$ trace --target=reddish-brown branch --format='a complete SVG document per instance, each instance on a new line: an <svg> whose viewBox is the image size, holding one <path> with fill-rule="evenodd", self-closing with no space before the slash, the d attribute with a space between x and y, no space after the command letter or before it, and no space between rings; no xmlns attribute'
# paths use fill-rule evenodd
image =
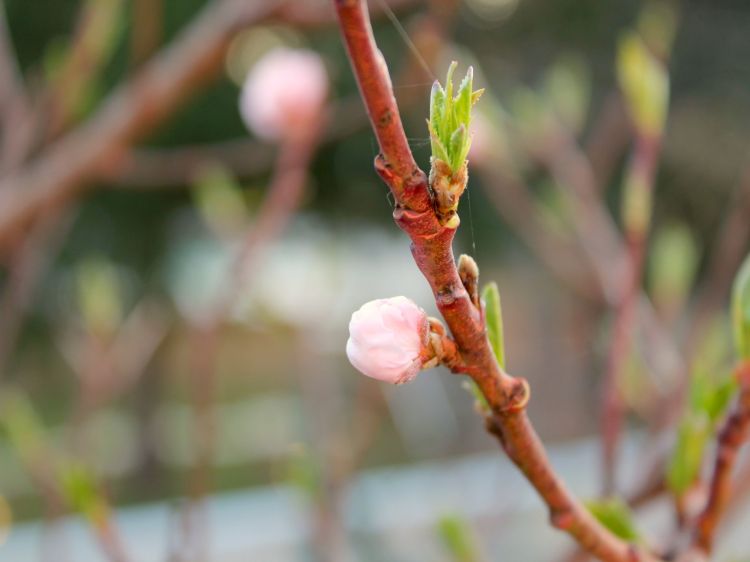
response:
<svg viewBox="0 0 750 562"><path fill-rule="evenodd" d="M418 212L426 212L432 208L425 173L417 166L410 149L393 92L390 76L384 58L376 46L368 13L363 9L359 0L334 0L342 29L347 30L343 37L357 77L360 91L382 154L384 171L396 180L391 187L397 199L405 208Z"/></svg>
<svg viewBox="0 0 750 562"><path fill-rule="evenodd" d="M283 6L277 11L277 17L286 24L301 28L317 27L330 24L336 19L336 15L330 4L317 0L300 0ZM384 0L376 3L372 8L372 17L379 17L384 15L386 6L394 12L402 11L430 0Z"/></svg>
<svg viewBox="0 0 750 562"><path fill-rule="evenodd" d="M381 153L376 160L376 169L391 190L396 200L395 221L412 240L412 251L415 261L432 288L437 306L449 327L463 360L459 369L473 378L492 409L487 426L499 439L507 454L526 476L549 507L553 525L569 533L587 551L605 561L620 562L651 559L647 553L640 552L615 536L602 526L568 490L552 469L543 447L526 415L525 408L530 392L525 381L511 377L501 370L488 343L480 311L473 305L459 277L451 246L455 230L441 226L436 216L425 175L416 165L407 143L390 86L387 70L375 46L364 0L334 0L340 19L341 29L363 97L381 148Z"/></svg>
<svg viewBox="0 0 750 562"><path fill-rule="evenodd" d="M707 554L711 553L716 530L723 517L731 496L734 482L733 473L739 450L747 440L750 433L750 361L745 361L737 368L737 375L741 389L738 401L719 434L713 472L710 483L708 503L696 522L693 540L694 547Z"/></svg>

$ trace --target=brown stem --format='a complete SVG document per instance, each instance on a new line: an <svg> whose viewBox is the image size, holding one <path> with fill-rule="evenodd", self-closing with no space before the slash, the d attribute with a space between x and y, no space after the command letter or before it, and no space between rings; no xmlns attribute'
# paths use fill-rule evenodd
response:
<svg viewBox="0 0 750 562"><path fill-rule="evenodd" d="M248 227L223 289L207 315L193 326L195 341L192 351L191 385L193 392L194 425L196 454L189 481L192 504L186 518L199 559L204 559L208 554L208 542L205 529L206 512L204 500L211 488L215 429L213 401L215 393L216 365L218 358L220 328L236 299L239 292L246 283L251 261L262 247L280 234L302 201L309 168L319 136L318 127L312 128L283 143L275 167L275 172L270 184L267 195L252 226Z"/></svg>
<svg viewBox="0 0 750 562"><path fill-rule="evenodd" d="M739 380L741 389L738 401L719 434L713 472L709 487L709 496L707 504L696 523L693 538L693 546L707 555L711 553L716 530L723 516L732 494L734 481L732 477L740 448L747 440L750 433L750 361L745 361L737 368L737 376Z"/></svg>
<svg viewBox="0 0 750 562"><path fill-rule="evenodd" d="M521 470L549 507L552 524L571 535L587 551L605 561L620 562L650 559L649 555L622 541L602 526L568 490L552 469L543 447L526 415L525 409L529 396L528 386L524 380L511 377L500 369L489 344L480 312L472 303L459 277L451 246L455 230L441 226L433 206L425 174L416 165L407 143L391 88L387 70L375 45L365 3L361 0L333 0L338 12L342 34L382 153L376 158L376 169L391 190L396 200L395 221L411 239L414 259L433 290L437 306L449 327L463 360L462 369L476 382L492 410L486 425L498 438L509 457Z"/></svg>
<svg viewBox="0 0 750 562"><path fill-rule="evenodd" d="M626 232L628 259L627 277L622 295L616 306L613 333L606 364L603 406L601 415L602 427L604 491L607 495L616 491L616 477L617 455L625 410L620 387L632 344L633 334L637 319L638 304L645 263L648 230L646 225L643 229ZM658 140L639 135L636 140L635 152L632 159L630 172L649 192L650 198L657 167L660 144Z"/></svg>

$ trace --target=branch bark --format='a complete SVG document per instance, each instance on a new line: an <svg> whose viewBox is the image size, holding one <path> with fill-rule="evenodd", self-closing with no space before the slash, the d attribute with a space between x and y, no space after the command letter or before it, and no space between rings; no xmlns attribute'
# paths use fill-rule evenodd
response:
<svg viewBox="0 0 750 562"><path fill-rule="evenodd" d="M382 56L376 47L364 0L333 0L338 13L342 35L381 151L375 162L376 169L393 193L396 203L394 218L401 229L410 237L412 253L419 268L431 286L438 308L448 324L463 360L455 370L467 374L475 381L491 408L487 421L488 429L497 436L505 451L536 489L549 508L552 524L568 533L587 551L605 561L618 562L652 559L650 555L623 541L604 528L571 493L552 469L543 447L525 412L530 393L526 381L508 375L498 365L487 339L481 311L473 304L459 277L452 251L452 241L456 230L441 226L436 215L426 175L416 164L408 145L391 87L388 72Z"/></svg>
<svg viewBox="0 0 750 562"><path fill-rule="evenodd" d="M719 433L718 442L712 477L710 482L708 502L697 520L693 537L693 546L707 555L711 553L716 531L731 498L734 481L733 474L739 450L747 440L750 433L750 361L745 361L737 368L737 376L741 388L739 400Z"/></svg>

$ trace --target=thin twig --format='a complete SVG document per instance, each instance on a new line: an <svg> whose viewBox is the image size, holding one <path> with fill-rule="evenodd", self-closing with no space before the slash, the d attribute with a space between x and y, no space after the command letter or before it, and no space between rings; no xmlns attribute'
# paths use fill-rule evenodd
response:
<svg viewBox="0 0 750 562"><path fill-rule="evenodd" d="M9 273L0 296L0 366L6 367L21 331L30 305L41 278L60 248L73 221L69 213L64 212L62 217L58 211L52 216L41 217L38 225L34 225L29 235L14 248L13 255L9 269Z"/></svg>
<svg viewBox="0 0 750 562"><path fill-rule="evenodd" d="M199 560L208 557L208 540L206 536L206 514L204 500L211 487L214 443L214 414L213 403L220 328L236 300L238 294L246 284L252 261L261 249L280 234L302 202L310 164L315 150L318 145L319 129L313 126L309 131L282 143L268 192L255 221L245 232L239 251L233 262L224 287L218 294L216 301L207 315L193 326L194 345L192 346L191 377L193 395L195 436L195 462L190 475L190 494L192 501L186 520Z"/></svg>
<svg viewBox="0 0 750 562"><path fill-rule="evenodd" d="M604 491L611 494L615 488L615 460L624 411L619 386L636 327L642 325L655 335L649 342L659 342L669 357L680 358L676 346L660 324L647 299L642 298L641 283L645 258L646 233L627 233L624 241L601 199L596 177L591 163L572 137L561 125L553 128L546 143L530 146L529 151L545 164L560 183L568 189L564 190L574 214L580 241L598 274L601 287L615 313L614 327L606 363L604 380L602 422ZM635 153L629 168L650 190L653 185L660 145L658 140L637 135ZM679 361L674 366L675 370L683 371Z"/></svg>
<svg viewBox="0 0 750 562"><path fill-rule="evenodd" d="M549 507L552 525L567 532L587 550L605 561L620 562L651 559L649 555L626 543L604 528L570 492L552 469L543 447L526 415L525 408L529 398L529 389L525 381L511 377L500 368L489 345L480 311L474 306L460 280L451 248L455 230L441 225L433 207L426 176L417 166L409 149L391 88L386 65L375 45L365 3L361 0L334 0L340 20L341 30L381 151L376 160L376 169L392 191L396 202L394 217L398 225L412 239L412 251L415 261L432 288L438 308L448 324L464 363L456 369L472 377L492 409L487 428L496 435L509 457L521 470Z"/></svg>
<svg viewBox="0 0 750 562"><path fill-rule="evenodd" d="M733 473L739 450L747 440L750 433L750 361L745 361L737 368L737 376L741 389L738 401L725 423L718 436L718 441L713 473L710 481L708 502L696 522L693 540L693 546L708 555L712 552L715 533L718 526L721 521L731 497L734 482Z"/></svg>
<svg viewBox="0 0 750 562"><path fill-rule="evenodd" d="M248 2L244 0L225 0L210 3L188 28L168 47L147 64L129 81L115 90L88 121L52 145L29 166L3 179L0 183L0 244L6 241L9 235L26 225L42 210L69 200L91 186L91 182L118 159L124 148L165 119L195 90L217 74L232 35L244 26L270 15L280 2L273 0L262 2Z"/></svg>
<svg viewBox="0 0 750 562"><path fill-rule="evenodd" d="M650 213L643 228L629 229L627 224L625 234L628 253L627 272L623 292L615 308L615 318L604 378L603 405L601 416L602 430L604 492L608 494L614 493L616 489L616 477L617 455L625 412L625 406L621 392L622 379L632 347L633 335L637 322L638 307L646 258L648 229ZM649 199L652 193L660 151L660 139L637 135L634 154L631 160L629 172L643 189L647 190Z"/></svg>
<svg viewBox="0 0 750 562"><path fill-rule="evenodd" d="M330 3L319 0L301 0L282 6L277 12L277 17L286 24L295 26L297 28L313 28L331 24L336 20L335 12L331 7ZM408 9L418 4L427 2L425 0L385 0L381 2L376 2L372 8L372 17L381 17L384 13L384 3L394 12Z"/></svg>
<svg viewBox="0 0 750 562"><path fill-rule="evenodd" d="M482 185L490 202L514 231L552 273L579 296L589 301L600 302L604 299L599 281L590 268L590 262L582 256L579 247L550 229L544 224L535 205L529 188L501 163L491 160L486 162L480 161L477 165L483 180Z"/></svg>
<svg viewBox="0 0 750 562"><path fill-rule="evenodd" d="M140 148L129 151L108 173L106 180L114 189L150 190L154 189L175 188L183 189L194 182L196 174L211 164L220 164L238 178L255 176L267 172L273 165L276 154L275 148L266 143L245 137L214 143L183 146L172 148ZM322 135L321 143L333 142L347 137L368 123L358 97L339 100L331 107L331 113L336 115L336 119L329 122Z"/></svg>

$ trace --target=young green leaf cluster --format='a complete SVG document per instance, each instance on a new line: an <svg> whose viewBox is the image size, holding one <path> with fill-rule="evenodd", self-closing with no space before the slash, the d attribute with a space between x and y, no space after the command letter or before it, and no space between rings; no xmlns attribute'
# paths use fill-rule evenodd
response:
<svg viewBox="0 0 750 562"><path fill-rule="evenodd" d="M466 160L471 142L469 130L472 106L476 103L484 90L473 91L473 68L469 67L466 75L461 83L455 96L453 94L453 74L457 65L454 60L449 67L444 88L437 80L433 85L431 93L430 106L430 117L428 124L431 140L432 158L441 160L447 164L453 173L459 171Z"/></svg>

